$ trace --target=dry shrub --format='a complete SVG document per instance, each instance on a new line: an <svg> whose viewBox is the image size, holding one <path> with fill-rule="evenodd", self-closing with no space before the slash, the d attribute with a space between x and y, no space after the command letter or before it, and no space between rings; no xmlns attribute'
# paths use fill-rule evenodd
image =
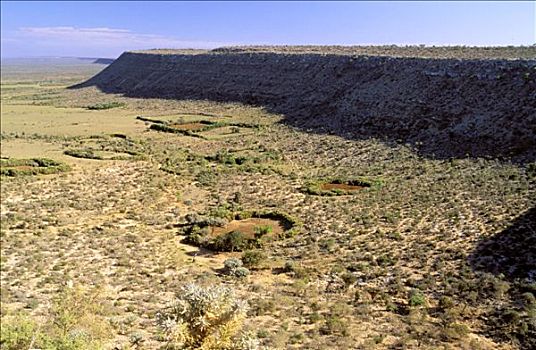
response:
<svg viewBox="0 0 536 350"><path fill-rule="evenodd" d="M163 331L168 344L176 348L187 349L256 349L260 346L258 341L241 330L245 319L248 306L246 302L237 298L231 289L221 286L202 287L194 284L190 284L181 288L176 299L157 315L157 323Z"/></svg>

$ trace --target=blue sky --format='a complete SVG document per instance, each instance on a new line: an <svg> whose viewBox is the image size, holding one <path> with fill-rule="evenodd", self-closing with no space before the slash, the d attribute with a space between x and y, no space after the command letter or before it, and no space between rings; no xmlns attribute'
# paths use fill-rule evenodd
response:
<svg viewBox="0 0 536 350"><path fill-rule="evenodd" d="M260 2L17 2L1 1L1 41L2 57L59 56L115 57L125 50L156 48L211 48L227 45L276 44L296 45L300 44L341 45L376 44L479 45L530 45L536 43L536 1L514 2Z"/></svg>

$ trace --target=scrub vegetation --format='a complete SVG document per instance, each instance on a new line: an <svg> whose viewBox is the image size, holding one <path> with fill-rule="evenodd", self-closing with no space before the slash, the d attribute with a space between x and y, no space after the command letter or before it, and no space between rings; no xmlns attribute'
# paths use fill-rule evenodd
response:
<svg viewBox="0 0 536 350"><path fill-rule="evenodd" d="M419 153L414 145L371 138L353 140L326 133L307 132L281 123L283 116L273 114L261 107L229 102L136 98L104 93L94 88L67 89L74 77L60 74L52 80L37 73L10 73L2 71L1 233L1 349L262 349L528 349L536 347L535 256L536 165L486 157L435 158ZM154 132L169 127L182 132ZM87 106L112 106L121 108L91 108Z"/></svg>

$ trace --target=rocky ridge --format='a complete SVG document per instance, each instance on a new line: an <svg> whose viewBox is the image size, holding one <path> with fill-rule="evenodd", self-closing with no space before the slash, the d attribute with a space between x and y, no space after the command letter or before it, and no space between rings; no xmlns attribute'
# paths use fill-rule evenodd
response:
<svg viewBox="0 0 536 350"><path fill-rule="evenodd" d="M378 138L390 143L410 143L424 155L437 158L482 157L504 158L522 162L536 160L536 59L469 59L374 56L319 52L306 53L297 49L288 54L282 49L269 51L265 49L224 48L211 51L185 51L161 50L125 53L95 77L75 87L96 86L103 91L135 97L206 100L233 102L264 106L271 112L283 115L283 123L311 132L336 134L351 139Z"/></svg>

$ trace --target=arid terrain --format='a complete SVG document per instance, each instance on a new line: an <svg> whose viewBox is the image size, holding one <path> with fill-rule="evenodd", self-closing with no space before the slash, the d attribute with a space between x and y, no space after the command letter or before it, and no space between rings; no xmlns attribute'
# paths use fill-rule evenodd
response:
<svg viewBox="0 0 536 350"><path fill-rule="evenodd" d="M268 349L528 349L536 347L536 228L535 89L536 79L534 47L502 49L365 48L335 57L345 64L307 61L313 88L304 92L299 75L308 68L286 66L271 77L263 67L278 67L274 59L289 65L302 54L315 55L316 48L226 48L211 53L166 51L127 53L95 77L105 66L91 63L31 65L32 69L2 63L1 108L1 290L2 340L29 333L32 344L42 338L80 339L61 349L173 349L157 324L158 314L186 284L229 287L249 304L244 327ZM229 273L227 261L240 258L248 273ZM45 171L55 163L18 163L13 160L46 158L66 167ZM375 67L356 87L350 81L370 65ZM143 67L132 65L138 54L151 56ZM371 59L356 58L356 67L346 62L351 55L369 55ZM215 69L206 62L225 60ZM249 54L254 65L243 68ZM339 78L342 89L331 90ZM188 69L177 71L183 61Z"/></svg>

